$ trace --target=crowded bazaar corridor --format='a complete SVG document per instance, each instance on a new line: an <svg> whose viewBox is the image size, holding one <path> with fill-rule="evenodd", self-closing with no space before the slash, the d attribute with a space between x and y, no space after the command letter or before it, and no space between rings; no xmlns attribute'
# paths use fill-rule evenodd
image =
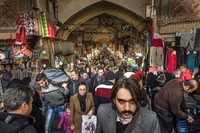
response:
<svg viewBox="0 0 200 133"><path fill-rule="evenodd" d="M200 133L200 11L200 5L199 0L0 0L0 122L0 133L122 133Z"/></svg>

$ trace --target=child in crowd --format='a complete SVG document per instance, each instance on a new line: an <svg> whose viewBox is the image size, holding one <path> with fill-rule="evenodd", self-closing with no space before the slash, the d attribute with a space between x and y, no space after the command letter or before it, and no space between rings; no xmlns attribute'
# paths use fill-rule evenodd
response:
<svg viewBox="0 0 200 133"><path fill-rule="evenodd" d="M70 112L69 105L67 105L65 112L64 111L58 125L58 128L61 128L63 125L65 133L73 133L72 129L71 131L70 120Z"/></svg>

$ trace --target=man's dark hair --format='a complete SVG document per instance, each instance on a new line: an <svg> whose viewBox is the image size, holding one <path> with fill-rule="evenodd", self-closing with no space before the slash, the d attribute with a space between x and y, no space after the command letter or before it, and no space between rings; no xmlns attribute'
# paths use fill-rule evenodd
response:
<svg viewBox="0 0 200 133"><path fill-rule="evenodd" d="M112 88L111 98L112 100L112 104L114 108L116 108L114 103L113 100L116 96L119 90L119 89L124 88L130 91L131 94L134 102L135 102L135 104L139 105L141 102L141 93L139 85L133 80L129 78L122 78L120 79L116 82Z"/></svg>
<svg viewBox="0 0 200 133"><path fill-rule="evenodd" d="M93 68L95 70L96 70L96 66L94 65L90 67Z"/></svg>
<svg viewBox="0 0 200 133"><path fill-rule="evenodd" d="M80 73L82 74L87 73L85 74L89 74L84 70Z"/></svg>
<svg viewBox="0 0 200 133"><path fill-rule="evenodd" d="M5 90L3 101L4 105L6 111L11 112L9 111L14 111L20 108L20 107L25 101L28 105L31 101L31 99L34 94L34 90L28 86L17 84L19 85L14 85Z"/></svg>
<svg viewBox="0 0 200 133"><path fill-rule="evenodd" d="M103 67L99 67L98 70L99 71L100 70L104 70Z"/></svg>
<svg viewBox="0 0 200 133"><path fill-rule="evenodd" d="M186 68L187 68L187 65L186 64L182 64L179 66Z"/></svg>
<svg viewBox="0 0 200 133"><path fill-rule="evenodd" d="M186 80L185 82L184 80L184 85L187 86L189 86L189 89L193 89L194 87L194 85L193 80Z"/></svg>
<svg viewBox="0 0 200 133"><path fill-rule="evenodd" d="M39 73L36 77L36 82L37 82L41 80L46 80L47 79L45 75L43 73Z"/></svg>
<svg viewBox="0 0 200 133"><path fill-rule="evenodd" d="M74 69L69 72L75 72L75 74L78 74L80 72L78 70Z"/></svg>

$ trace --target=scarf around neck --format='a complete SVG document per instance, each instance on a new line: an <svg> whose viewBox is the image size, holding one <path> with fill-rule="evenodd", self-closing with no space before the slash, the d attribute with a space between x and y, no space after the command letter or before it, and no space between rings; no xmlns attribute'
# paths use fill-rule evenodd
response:
<svg viewBox="0 0 200 133"><path fill-rule="evenodd" d="M77 92L78 96L78 98L80 105L82 113L83 112L85 112L86 108L86 100L87 92L82 96L78 93Z"/></svg>

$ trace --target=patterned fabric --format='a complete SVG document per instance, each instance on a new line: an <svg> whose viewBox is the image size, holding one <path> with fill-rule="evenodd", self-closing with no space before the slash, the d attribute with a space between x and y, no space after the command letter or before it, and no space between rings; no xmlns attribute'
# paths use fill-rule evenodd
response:
<svg viewBox="0 0 200 133"><path fill-rule="evenodd" d="M34 21L34 18L33 11L25 11L23 12L20 13L19 23L18 21L19 25L19 28L22 27L26 28L25 29L25 35L35 35L36 33Z"/></svg>

